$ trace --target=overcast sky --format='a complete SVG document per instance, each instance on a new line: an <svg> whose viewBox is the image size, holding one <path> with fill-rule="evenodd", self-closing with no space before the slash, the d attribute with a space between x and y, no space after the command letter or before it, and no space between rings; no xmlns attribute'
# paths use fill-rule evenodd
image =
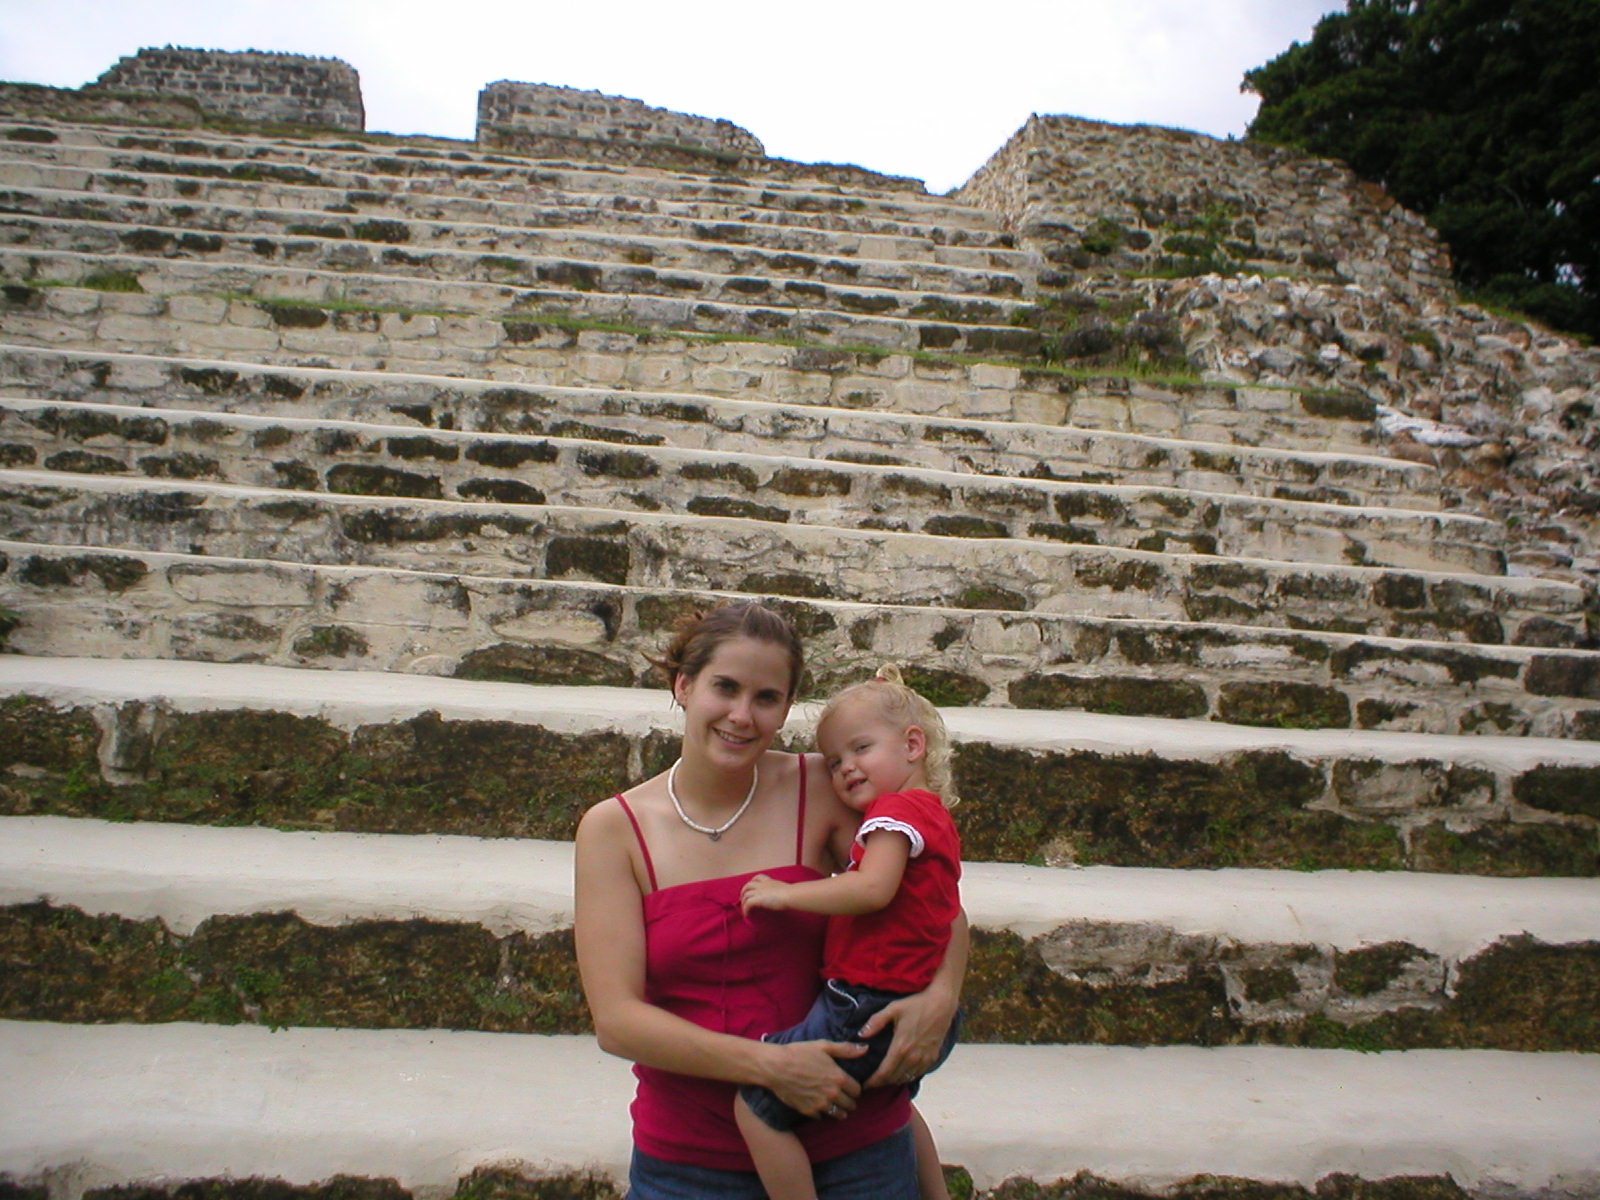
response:
<svg viewBox="0 0 1600 1200"><path fill-rule="evenodd" d="M762 140L769 154L806 161L852 162L880 171L915 176L941 192L962 182L1033 113L1063 113L1105 121L1173 126L1225 137L1243 134L1258 101L1238 90L1242 74L1308 37L1321 14L1345 9L1342 0L859 0L559 0L30 0L0 0L0 79L76 87L94 79L121 57L148 45L279 51L343 58L360 72L369 130L472 138L478 90L497 79L548 83L633 97L653 105L734 121Z"/></svg>

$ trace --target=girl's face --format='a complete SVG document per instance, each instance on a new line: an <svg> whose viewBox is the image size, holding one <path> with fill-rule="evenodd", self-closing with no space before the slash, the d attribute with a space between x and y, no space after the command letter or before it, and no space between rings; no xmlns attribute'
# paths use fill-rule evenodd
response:
<svg viewBox="0 0 1600 1200"><path fill-rule="evenodd" d="M869 697L852 697L837 705L818 730L817 741L827 766L835 793L849 807L862 812L879 795L927 785L922 766L926 750L926 737L920 726L902 727L885 716L880 705Z"/></svg>
<svg viewBox="0 0 1600 1200"><path fill-rule="evenodd" d="M684 740L685 755L703 756L713 766L732 771L743 771L765 752L788 716L791 686L789 653L778 643L742 637L723 642L713 652L700 672L691 678L678 675L672 690L686 717Z"/></svg>

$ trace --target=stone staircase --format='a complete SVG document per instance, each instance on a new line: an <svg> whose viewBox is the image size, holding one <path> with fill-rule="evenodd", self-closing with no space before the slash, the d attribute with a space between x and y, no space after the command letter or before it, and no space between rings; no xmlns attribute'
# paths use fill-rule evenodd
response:
<svg viewBox="0 0 1600 1200"><path fill-rule="evenodd" d="M957 741L967 908L976 927L965 1043L922 1093L957 1187L999 1196L1543 1198L1600 1196L1600 660L1580 582L1506 573L1506 525L1460 508L1431 466L1386 455L1372 401L1348 391L1061 367L1051 346L1054 293L997 214L888 179L722 174L523 157L450 144L30 121L0 123L0 612L0 807L0 1033L14 1095L0 1130L0 1194L163 1196L187 1180L317 1195L613 1195L625 1166L627 1069L594 1050L571 956L570 834L587 804L671 760L672 716L642 659L684 609L728 594L772 597L807 638L813 698L891 658L944 709ZM805 704L784 736L805 747L814 708Z"/></svg>

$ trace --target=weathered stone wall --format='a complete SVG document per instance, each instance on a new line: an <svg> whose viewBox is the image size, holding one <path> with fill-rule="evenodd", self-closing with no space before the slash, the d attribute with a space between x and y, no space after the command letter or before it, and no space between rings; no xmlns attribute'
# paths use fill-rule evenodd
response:
<svg viewBox="0 0 1600 1200"><path fill-rule="evenodd" d="M478 95L478 143L500 149L548 153L581 144L585 156L620 161L654 160L674 152L692 161L709 159L734 164L744 159L764 157L764 145L749 132L727 120L707 118L654 107L637 100L593 91L503 80L488 84Z"/></svg>
<svg viewBox="0 0 1600 1200"><path fill-rule="evenodd" d="M191 96L205 109L260 121L281 121L362 131L366 123L357 70L339 59L257 51L229 52L170 47L141 49L136 55L122 58L88 88Z"/></svg>
<svg viewBox="0 0 1600 1200"><path fill-rule="evenodd" d="M1081 270L1105 267L1130 275L1177 267L1250 269L1385 286L1410 296L1448 286L1450 266L1447 251L1425 222L1337 164L1285 151L1158 127L1111 125L1064 116L1034 116L955 195L1002 214L1026 241L1056 265Z"/></svg>

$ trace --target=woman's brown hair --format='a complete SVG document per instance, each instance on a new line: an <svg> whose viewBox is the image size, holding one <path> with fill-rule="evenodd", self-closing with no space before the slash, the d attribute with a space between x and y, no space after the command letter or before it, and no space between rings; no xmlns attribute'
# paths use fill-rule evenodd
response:
<svg viewBox="0 0 1600 1200"><path fill-rule="evenodd" d="M786 698L792 701L798 688L804 664L802 644L789 621L779 612L757 601L744 601L722 605L709 610L690 613L679 621L672 639L659 657L646 657L665 676L670 687L680 676L691 681L702 671L720 645L742 637L772 643L784 648L789 656L790 682Z"/></svg>

